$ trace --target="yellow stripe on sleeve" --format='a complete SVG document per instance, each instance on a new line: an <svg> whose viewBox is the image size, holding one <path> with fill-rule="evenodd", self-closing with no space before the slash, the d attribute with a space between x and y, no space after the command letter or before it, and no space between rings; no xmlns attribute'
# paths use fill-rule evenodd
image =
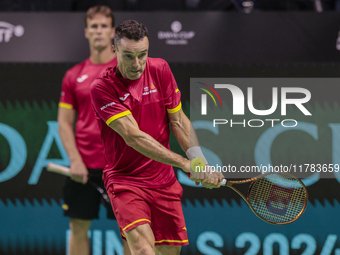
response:
<svg viewBox="0 0 340 255"><path fill-rule="evenodd" d="M65 103L61 102L59 102L58 106L64 108L69 109L73 109L73 106L70 104Z"/></svg>
<svg viewBox="0 0 340 255"><path fill-rule="evenodd" d="M179 90L178 87L175 91L176 94Z"/></svg>
<svg viewBox="0 0 340 255"><path fill-rule="evenodd" d="M111 117L106 121L107 126L108 125L113 121L117 119L125 116L129 114L130 114L132 113L128 110L123 112L122 112Z"/></svg>
<svg viewBox="0 0 340 255"><path fill-rule="evenodd" d="M178 112L181 108L182 104L181 106L181 101L178 106L172 109L167 109L167 112L170 113L174 113Z"/></svg>
<svg viewBox="0 0 340 255"><path fill-rule="evenodd" d="M189 241L187 240L168 240L162 239L164 240L156 241L154 242L157 243L168 242L179 243L184 243Z"/></svg>
<svg viewBox="0 0 340 255"><path fill-rule="evenodd" d="M137 220L131 223L125 227L124 226L123 231L126 231L124 230L131 226L137 223L142 221L146 221L151 223L151 221L147 219L141 219Z"/></svg>

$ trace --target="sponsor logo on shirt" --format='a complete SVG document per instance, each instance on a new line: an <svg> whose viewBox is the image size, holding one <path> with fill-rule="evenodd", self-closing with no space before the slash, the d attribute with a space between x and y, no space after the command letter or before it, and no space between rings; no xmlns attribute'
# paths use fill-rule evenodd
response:
<svg viewBox="0 0 340 255"><path fill-rule="evenodd" d="M125 101L126 99L130 94L131 93L128 93L123 96L125 97L120 97L118 98L122 101Z"/></svg>
<svg viewBox="0 0 340 255"><path fill-rule="evenodd" d="M157 91L156 87L155 89L148 90L143 93L142 94L142 95L146 95L157 92ZM145 91L145 88L144 89Z"/></svg>
<svg viewBox="0 0 340 255"><path fill-rule="evenodd" d="M77 82L81 83L89 77L86 73L85 75L81 75L83 76L77 78Z"/></svg>
<svg viewBox="0 0 340 255"><path fill-rule="evenodd" d="M158 39L160 40L164 40L165 38L165 43L169 45L186 45L188 44L190 39L191 39L195 36L195 32L193 31L180 31L182 30L182 26L181 22L177 21L173 21L171 25L171 28L172 32L170 31L159 31L158 34Z"/></svg>
<svg viewBox="0 0 340 255"><path fill-rule="evenodd" d="M15 26L9 23L2 21L0 21L0 44L3 40L6 43L10 41L10 39L13 35L13 34L17 37L21 37L24 33L24 27L21 25L19 25Z"/></svg>
<svg viewBox="0 0 340 255"><path fill-rule="evenodd" d="M105 110L104 109L115 104L115 102L112 102L100 108L101 110Z"/></svg>
<svg viewBox="0 0 340 255"><path fill-rule="evenodd" d="M142 93L142 95L146 95L157 92L157 90L154 84L152 82L150 88L150 89L149 91L149 87L144 87L144 93Z"/></svg>

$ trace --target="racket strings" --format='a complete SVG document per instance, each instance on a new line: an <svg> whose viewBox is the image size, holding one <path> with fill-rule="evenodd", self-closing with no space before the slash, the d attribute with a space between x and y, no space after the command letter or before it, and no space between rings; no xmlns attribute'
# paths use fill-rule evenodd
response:
<svg viewBox="0 0 340 255"><path fill-rule="evenodd" d="M289 175L278 173L280 174L275 174L264 177L257 180L251 185L248 195L248 199L253 209L260 217L269 222L274 223L283 223L295 220L301 215L305 207L307 200L307 194L304 186L300 182L299 180Z"/></svg>

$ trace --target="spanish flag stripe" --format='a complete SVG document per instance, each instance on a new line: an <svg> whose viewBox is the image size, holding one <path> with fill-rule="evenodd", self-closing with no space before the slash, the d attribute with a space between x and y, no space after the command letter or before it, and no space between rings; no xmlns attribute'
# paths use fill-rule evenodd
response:
<svg viewBox="0 0 340 255"><path fill-rule="evenodd" d="M71 109L73 109L73 106L70 104L65 103L61 102L59 102L58 106L62 108Z"/></svg>
<svg viewBox="0 0 340 255"><path fill-rule="evenodd" d="M107 126L108 125L113 121L117 119L127 115L132 113L128 110L123 112L122 112L111 117L106 121Z"/></svg>
<svg viewBox="0 0 340 255"><path fill-rule="evenodd" d="M178 112L181 108L182 104L181 106L181 101L178 106L172 109L167 109L167 112L170 113L174 113Z"/></svg>

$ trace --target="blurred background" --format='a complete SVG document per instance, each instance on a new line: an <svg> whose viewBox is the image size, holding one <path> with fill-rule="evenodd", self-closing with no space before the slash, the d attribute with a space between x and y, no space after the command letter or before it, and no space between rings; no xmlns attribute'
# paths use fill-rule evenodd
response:
<svg viewBox="0 0 340 255"><path fill-rule="evenodd" d="M311 88L313 97L308 106L314 114L312 118L302 119L309 124L306 129L289 131L279 135L273 144L268 146L273 164L340 164L340 110L338 97L340 90L337 86L340 74L340 0L124 0L91 1L87 0L0 0L0 254L12 255L67 254L68 238L68 219L62 216L62 188L65 177L46 172L45 167L49 161L68 166L69 161L60 140L56 118L62 79L66 71L89 56L88 43L83 33L85 13L89 7L100 4L108 5L113 9L117 24L127 19L135 19L146 25L150 34L150 57L159 57L168 61L181 91L183 110L190 116L190 78L312 78L318 81L319 86ZM184 190L182 201L187 224L190 245L182 248L182 254L214 255L237 254L331 254L340 255L340 238L339 204L340 174L334 173L333 178L326 179L317 174L306 183L309 194L309 203L303 216L294 223L284 226L271 225L258 219L236 193L226 189L206 190L201 187L195 187L179 169L174 169ZM266 129L251 130L209 129L197 122L194 126L198 134L210 138L201 142L208 160L232 164L236 166L259 164L255 159L257 145ZM101 209L100 219L93 221L90 233L92 255L123 255L117 223L106 219L105 211ZM208 147L212 141L223 143L230 150L227 156ZM170 145L172 150L185 155L172 135ZM334 86L328 87L323 84L322 79L332 79ZM254 102L258 105L270 106L271 100ZM231 138L219 140L219 133Z"/></svg>
<svg viewBox="0 0 340 255"><path fill-rule="evenodd" d="M117 11L228 11L249 12L253 10L256 11L315 11L319 12L328 11L335 11L340 9L339 0L256 0L252 1L244 0L166 0L159 1L155 0L117 0L113 1L107 0L101 0L95 1L87 0L81 1L83 0L66 1L68 0L26 1L22 0L16 1L2 0L0 4L1 11L45 12L54 12L85 11L90 7L94 5L106 5Z"/></svg>

